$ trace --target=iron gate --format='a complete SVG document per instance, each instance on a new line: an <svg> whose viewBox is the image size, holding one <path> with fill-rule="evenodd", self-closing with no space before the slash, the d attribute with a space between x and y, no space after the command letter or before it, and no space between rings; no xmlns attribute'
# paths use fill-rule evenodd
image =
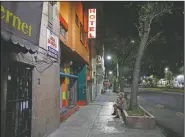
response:
<svg viewBox="0 0 185 137"><path fill-rule="evenodd" d="M31 137L31 123L32 103L32 66L18 62L11 62L8 68L8 72L7 91L6 112L6 137Z"/></svg>
<svg viewBox="0 0 185 137"><path fill-rule="evenodd" d="M77 79L71 78L70 77L70 82L69 87L70 91L69 96L69 106L71 106L72 107L76 105L77 101Z"/></svg>

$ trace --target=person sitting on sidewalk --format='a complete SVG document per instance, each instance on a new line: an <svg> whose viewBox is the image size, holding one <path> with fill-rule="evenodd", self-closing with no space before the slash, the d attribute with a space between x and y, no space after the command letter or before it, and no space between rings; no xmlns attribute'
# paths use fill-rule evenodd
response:
<svg viewBox="0 0 185 137"><path fill-rule="evenodd" d="M117 100L116 104L113 105L114 109L114 113L113 111L112 115L116 115L115 118L119 118L119 116L117 110L118 108L121 112L122 111L126 109L126 99L124 97L124 93L120 93Z"/></svg>

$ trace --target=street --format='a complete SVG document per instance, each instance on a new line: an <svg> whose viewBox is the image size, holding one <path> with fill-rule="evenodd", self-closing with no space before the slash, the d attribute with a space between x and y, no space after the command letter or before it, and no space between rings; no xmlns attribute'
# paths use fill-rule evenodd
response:
<svg viewBox="0 0 185 137"><path fill-rule="evenodd" d="M147 91L145 92L140 92L138 95L138 103L148 111L153 114L156 118L158 124L164 127L172 130L177 133L179 134L177 135L183 136L184 130L184 95L179 93L173 93L157 92Z"/></svg>

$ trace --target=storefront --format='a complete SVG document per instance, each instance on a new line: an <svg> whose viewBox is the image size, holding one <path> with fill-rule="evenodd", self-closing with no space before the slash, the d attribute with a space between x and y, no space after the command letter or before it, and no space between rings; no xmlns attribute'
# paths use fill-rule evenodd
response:
<svg viewBox="0 0 185 137"><path fill-rule="evenodd" d="M60 90L60 101L61 115L62 115L77 105L77 102L79 98L78 96L79 88L79 84L81 79L81 75L79 78L80 71L81 72L84 65L83 61L78 56L77 54L68 47L64 45L65 44L61 41L60 40L61 55L60 74L60 81L61 85Z"/></svg>
<svg viewBox="0 0 185 137"><path fill-rule="evenodd" d="M64 62L62 62L63 67L61 67L60 78L61 87L60 88L60 102L61 114L65 113L68 110L76 106L77 100L78 82L78 77L79 76L75 75L77 73L74 73L74 69L71 63L66 61Z"/></svg>
<svg viewBox="0 0 185 137"><path fill-rule="evenodd" d="M32 99L32 70L34 66L28 63L23 62L17 57L17 53L21 53L25 54L29 52L31 54L35 53L38 49L39 45L40 27L42 14L43 2L1 2L1 46L2 60L1 58L2 64L2 74L1 79L3 83L1 87L1 120L1 137L9 137L13 136L22 137L31 137Z"/></svg>

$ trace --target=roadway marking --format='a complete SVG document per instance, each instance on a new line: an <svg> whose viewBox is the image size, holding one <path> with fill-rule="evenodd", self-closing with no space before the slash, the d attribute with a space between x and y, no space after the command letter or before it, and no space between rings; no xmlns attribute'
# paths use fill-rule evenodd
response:
<svg viewBox="0 0 185 137"><path fill-rule="evenodd" d="M164 108L164 106L163 105L157 104L156 107L159 108Z"/></svg>
<svg viewBox="0 0 185 137"><path fill-rule="evenodd" d="M176 112L176 116L184 117L184 113L180 112Z"/></svg>

